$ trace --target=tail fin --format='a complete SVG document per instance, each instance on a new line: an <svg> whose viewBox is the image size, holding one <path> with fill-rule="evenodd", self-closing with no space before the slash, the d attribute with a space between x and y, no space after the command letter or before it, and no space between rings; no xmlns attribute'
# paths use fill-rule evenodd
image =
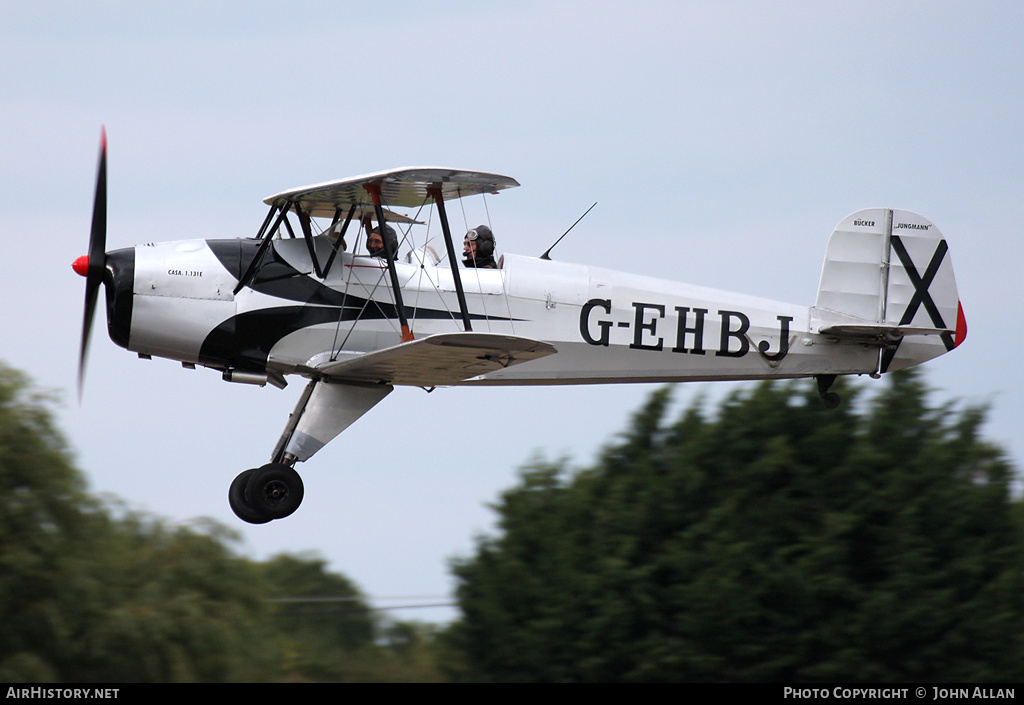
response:
<svg viewBox="0 0 1024 705"><path fill-rule="evenodd" d="M852 342L876 342L880 347L878 372L892 371L924 362L955 348L966 338L967 327L957 290L946 241L935 225L920 215L907 211L884 209L868 209L852 214L838 224L829 241L815 306L812 310L812 330Z"/></svg>

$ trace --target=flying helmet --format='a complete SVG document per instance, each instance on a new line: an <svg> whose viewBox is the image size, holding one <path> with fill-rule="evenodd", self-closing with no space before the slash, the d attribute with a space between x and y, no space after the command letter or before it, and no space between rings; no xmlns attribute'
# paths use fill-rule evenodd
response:
<svg viewBox="0 0 1024 705"><path fill-rule="evenodd" d="M385 224L382 238L387 248L391 250L392 256L397 256L398 248L398 239L395 230L389 225ZM370 232L367 238L367 249L371 255L381 257L386 257L386 250L383 249L375 251L370 250L369 243L369 236L373 234L381 234L380 226L375 226Z"/></svg>
<svg viewBox="0 0 1024 705"><path fill-rule="evenodd" d="M485 260L494 256L496 242L493 234L488 226L484 225L480 225L466 232L465 238L472 242L476 241L476 258L479 260Z"/></svg>

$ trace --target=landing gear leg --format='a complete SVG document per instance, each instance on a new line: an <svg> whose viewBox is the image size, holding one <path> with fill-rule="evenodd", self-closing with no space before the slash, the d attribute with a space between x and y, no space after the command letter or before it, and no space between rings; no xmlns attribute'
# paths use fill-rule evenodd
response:
<svg viewBox="0 0 1024 705"><path fill-rule="evenodd" d="M841 404L841 399L838 394L828 391L838 376L834 375L821 375L815 376L819 395L822 399L826 408L831 409L837 408Z"/></svg>
<svg viewBox="0 0 1024 705"><path fill-rule="evenodd" d="M271 463L263 466L245 471L237 476L229 488L229 504L236 515L244 521L254 524L260 524L286 517L296 511L302 500L304 492L303 484L299 475L291 466L281 463Z"/></svg>

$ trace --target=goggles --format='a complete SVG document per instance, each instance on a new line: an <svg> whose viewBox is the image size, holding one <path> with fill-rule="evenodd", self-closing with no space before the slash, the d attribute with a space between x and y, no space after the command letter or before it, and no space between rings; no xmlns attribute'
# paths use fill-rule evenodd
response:
<svg viewBox="0 0 1024 705"><path fill-rule="evenodd" d="M494 236L486 228L481 232L476 227L468 231L464 237L465 240L472 242L479 239L491 242L495 242Z"/></svg>

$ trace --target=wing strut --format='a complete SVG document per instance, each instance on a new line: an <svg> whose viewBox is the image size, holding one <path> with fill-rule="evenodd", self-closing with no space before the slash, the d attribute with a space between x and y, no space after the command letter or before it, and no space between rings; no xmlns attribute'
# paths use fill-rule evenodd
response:
<svg viewBox="0 0 1024 705"><path fill-rule="evenodd" d="M401 289L394 262L396 254L393 250L388 238L384 237L384 231L386 226L381 197L381 188L379 183L369 183L362 186L371 195L385 248L386 258L391 284L401 328L401 341L405 342L415 340L409 326L401 293Z"/></svg>
<svg viewBox="0 0 1024 705"><path fill-rule="evenodd" d="M472 332L472 326L468 312L468 308L459 270L441 189L440 185L434 185L427 189L428 195L433 197L437 205L439 217L443 232L449 263L451 268L458 301L464 325L464 332Z"/></svg>
<svg viewBox="0 0 1024 705"><path fill-rule="evenodd" d="M342 228L338 233L331 252L325 265L324 272L325 277L330 272L331 266L339 250L342 246L345 235L357 208L356 204L352 204L349 210ZM331 227L332 231L340 217L342 211L338 207Z"/></svg>
<svg viewBox="0 0 1024 705"><path fill-rule="evenodd" d="M298 215L307 247L314 269L316 276L322 280L325 276L325 271L321 267L315 249L312 233L309 213L303 211L300 204L296 202L295 209Z"/></svg>
<svg viewBox="0 0 1024 705"><path fill-rule="evenodd" d="M278 228L283 220L287 223L286 217L288 208L286 207L281 208L278 216L272 228L268 230L266 226L269 222L277 206L271 206L271 210L260 229L257 239L262 235L265 235L264 239L255 255L250 262L246 270L233 290L233 294L236 295L251 281L259 265L259 264L271 242L271 236Z"/></svg>

